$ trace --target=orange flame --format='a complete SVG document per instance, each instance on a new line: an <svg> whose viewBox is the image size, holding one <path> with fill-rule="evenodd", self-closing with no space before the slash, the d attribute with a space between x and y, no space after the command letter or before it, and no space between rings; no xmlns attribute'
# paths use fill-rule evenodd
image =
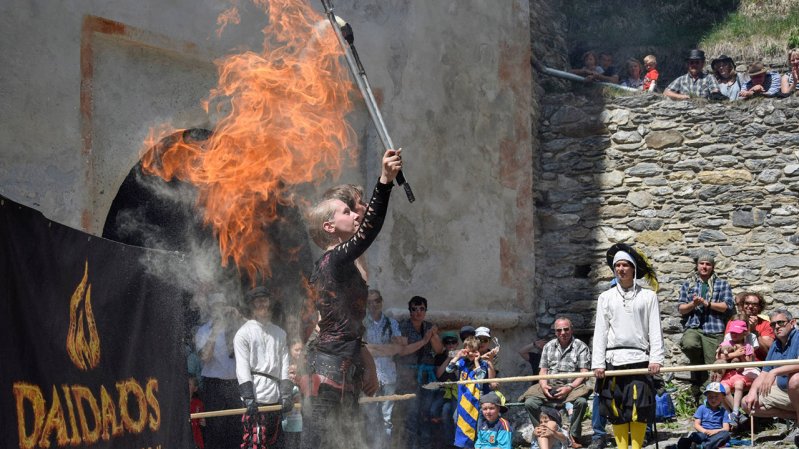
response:
<svg viewBox="0 0 799 449"><path fill-rule="evenodd" d="M96 368L100 360L100 345L99 336L93 314L91 303L91 285L88 281L88 259L85 265L83 277L70 299L70 321L66 343L66 350L73 363L80 369L85 371L91 369ZM86 336L87 329L89 337L88 342Z"/></svg>
<svg viewBox="0 0 799 449"><path fill-rule="evenodd" d="M270 24L264 28L264 50L260 53L249 51L216 60L220 79L204 104L206 111L215 104L217 112L231 111L218 122L209 140L199 143L177 138L142 156L143 168L169 181L175 178L193 183L200 190L199 201L206 223L212 225L219 242L224 266L230 257L238 267L247 271L254 283L258 274L269 275L269 245L263 227L277 219L276 206L292 202L288 191L292 186L314 181L328 174L338 176L344 159L355 160L355 134L344 118L353 108L348 96L353 86L346 67L340 60L342 52L328 21L300 0L252 0L270 14ZM162 134L152 129L146 148L152 148ZM232 16L230 8L219 19L219 24L227 24Z"/></svg>

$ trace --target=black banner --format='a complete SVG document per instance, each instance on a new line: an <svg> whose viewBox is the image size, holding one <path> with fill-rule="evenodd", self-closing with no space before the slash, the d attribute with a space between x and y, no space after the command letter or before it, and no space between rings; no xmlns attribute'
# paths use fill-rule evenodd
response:
<svg viewBox="0 0 799 449"><path fill-rule="evenodd" d="M4 447L25 449L74 447L147 449L192 448L188 416L189 404L185 359L182 344L183 320L179 292L150 274L152 265L173 257L168 253L129 246L89 235L50 221L36 211L0 197L0 387L0 431Z"/></svg>

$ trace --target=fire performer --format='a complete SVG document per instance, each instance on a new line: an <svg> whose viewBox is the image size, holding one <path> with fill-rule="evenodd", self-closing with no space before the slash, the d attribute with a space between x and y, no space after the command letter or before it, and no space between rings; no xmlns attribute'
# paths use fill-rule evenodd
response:
<svg viewBox="0 0 799 449"><path fill-rule="evenodd" d="M271 322L273 293L261 285L250 290L245 296L245 303L249 310L251 319L240 328L234 337L234 347L236 363L236 372L241 396L247 408L247 412L242 417L243 434L242 449L284 449L284 438L281 426L282 412L292 411L293 405L293 383L289 378L289 356L285 331ZM258 405L282 404L282 411L258 412Z"/></svg>
<svg viewBox="0 0 799 449"><path fill-rule="evenodd" d="M645 438L646 424L655 418L655 393L651 376L659 372L665 357L657 294L636 284L636 278L654 277L654 271L644 256L627 244L615 244L607 251L607 261L614 273L618 283L599 296L595 325L592 356L592 368L597 378L597 391L600 395L600 412L611 422L618 448L628 448L628 431L631 437L633 449L641 449ZM645 375L605 378L605 370L630 369L647 368L651 375Z"/></svg>
<svg viewBox="0 0 799 449"><path fill-rule="evenodd" d="M378 385L373 361L362 341L368 287L355 262L375 240L383 224L394 180L402 166L400 151L389 149L383 154L381 175L364 215L360 216L340 199L325 199L309 211L309 232L314 241L325 252L315 265L311 280L315 293L315 302L320 315L318 336L308 347L308 389L311 408L307 432L303 437L303 447L310 449L337 447L362 447L361 441L352 441L361 434L358 419L358 398L361 388L368 395L374 395Z"/></svg>

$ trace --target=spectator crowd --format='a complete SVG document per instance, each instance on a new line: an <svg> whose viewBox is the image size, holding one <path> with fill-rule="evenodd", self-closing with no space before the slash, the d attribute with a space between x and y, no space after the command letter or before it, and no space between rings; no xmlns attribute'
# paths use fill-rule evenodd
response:
<svg viewBox="0 0 799 449"><path fill-rule="evenodd" d="M310 277L310 297L317 314L304 327L314 330L303 341L291 339L273 318L282 299L280 291L265 285L251 286L240 299L210 293L208 320L198 328L188 349L190 407L192 411L245 408L243 415L191 421L195 445L200 449L368 448L385 449L402 446L411 449L446 448L511 449L513 428L503 414L508 410L499 377L499 341L487 325L461 327L458 333L442 331L427 318L429 299L414 295L407 303L408 317L398 321L384 314L382 292L367 287L368 273L361 257L378 236L387 210L393 182L402 165L401 150L386 150L381 161L381 175L367 204L361 187L347 184L330 189L308 212L309 234L323 251ZM520 352L543 377L520 397L534 427L532 449L604 447L610 438L605 429L609 422L617 447L643 448L655 417L655 396L665 356L655 270L642 252L618 242L605 255L614 279L597 300L592 346L575 338L572 321L564 315L554 319L554 338L525 346ZM764 299L755 292L742 292L734 298L730 284L715 272L715 255L704 250L696 255L693 275L681 285L676 310L684 327L680 347L692 365L710 365L693 371L692 382L696 395L707 394L707 404L697 408L694 433L680 445L701 443L705 449L715 449L730 439L730 429L747 421L752 414L799 419L799 365L764 366L762 370L724 366L736 361L797 359L799 348L793 315L781 308L764 317ZM588 55L586 63L600 80L618 81L609 54ZM582 425L593 392L591 443L583 440ZM648 58L643 82L656 79L655 58ZM361 396L384 396L380 402L359 405ZM689 61L705 61L697 49L689 54ZM613 375L616 370L635 370L623 376ZM587 384L588 377L595 377L593 389ZM755 90L746 84L741 92Z"/></svg>
<svg viewBox="0 0 799 449"><path fill-rule="evenodd" d="M574 336L574 326L567 316L558 316L553 323L554 339L535 341L517 351L543 379L532 384L519 398L534 428L532 448L605 447L610 443L609 422L618 447L640 448L651 441L656 390L663 388L659 373L665 357L655 271L643 254L629 245L615 244L606 255L614 276L610 286L598 299L593 342L589 345ZM414 295L408 302L408 318L397 321L383 313L383 296L372 288L367 294L363 341L374 360L377 396L413 393L412 400L384 401L361 405L356 416L349 416L350 429L363 435L339 435L347 441L363 440L363 447L376 448L406 447L410 449L449 447L474 448L510 448L514 429L503 415L508 409L499 382L489 382L438 386L437 382L493 379L498 377L499 343L487 326L464 326L457 331L443 331L427 319L428 299ZM765 315L765 300L758 292L744 291L734 296L730 284L715 272L715 254L701 250L695 257L694 273L682 283L675 309L684 327L679 345L691 365L713 365L712 369L691 371L691 389L698 402L692 433L677 442L680 449L699 443L709 449L723 446L753 416L799 419L799 365L727 368L728 363L793 359L799 357L799 343L793 314L782 308ZM277 292L258 286L245 294L243 311L226 305L217 294L210 298L212 318L197 329L193 344L189 344L191 412L246 406L244 417L192 420L192 430L197 448L270 447L309 447L301 441L309 423L307 400L301 413L297 405L316 388L308 375L306 344L298 340L288 341L285 332L270 321ZM643 369L649 374L630 376L606 376L606 370ZM589 376L557 378L557 373L591 373L597 380L589 383ZM583 422L588 416L590 400L591 438L582 436ZM279 411L261 413L257 406L279 404Z"/></svg>
<svg viewBox="0 0 799 449"><path fill-rule="evenodd" d="M674 100L683 100L691 98L703 98L716 101L732 101L749 99L757 97L784 98L793 95L799 87L799 47L788 50L787 57L788 70L784 75L772 70L760 61L752 62L739 72L734 60L729 56L723 54L710 60L709 71L706 71L706 59L704 51L697 49L690 50L685 59L687 72L670 82L662 91L665 96ZM651 54L645 56L642 61L635 58L628 59L621 70L614 65L612 53L603 52L598 55L593 51L587 51L582 56L582 67L570 70L572 73L583 77L588 81L598 81L620 85L629 89L647 92L657 92L660 75L657 69L657 57Z"/></svg>

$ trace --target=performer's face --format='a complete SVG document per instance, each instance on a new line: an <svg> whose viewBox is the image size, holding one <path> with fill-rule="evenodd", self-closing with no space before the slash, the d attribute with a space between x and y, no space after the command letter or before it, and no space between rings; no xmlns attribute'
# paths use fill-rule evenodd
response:
<svg viewBox="0 0 799 449"><path fill-rule="evenodd" d="M343 202L339 200L333 200L335 205L335 211L331 220L325 223L326 228L329 232L331 231L341 237L348 238L356 232L361 217L357 213L353 211Z"/></svg>
<svg viewBox="0 0 799 449"><path fill-rule="evenodd" d="M614 269L621 285L626 288L632 286L634 275L634 268L632 264L624 260L620 260L614 265Z"/></svg>

